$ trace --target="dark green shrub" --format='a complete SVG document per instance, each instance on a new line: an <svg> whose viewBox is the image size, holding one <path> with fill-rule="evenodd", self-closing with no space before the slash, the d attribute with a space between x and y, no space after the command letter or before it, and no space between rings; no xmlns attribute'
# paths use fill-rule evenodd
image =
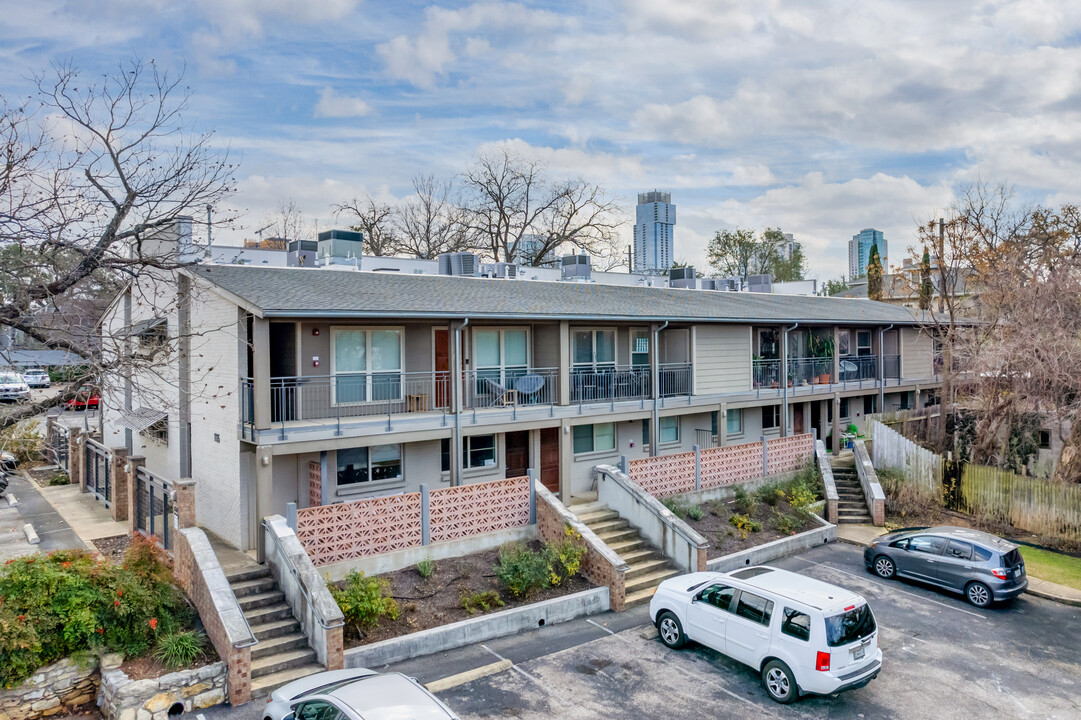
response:
<svg viewBox="0 0 1081 720"><path fill-rule="evenodd" d="M758 502L755 496L749 493L742 487L737 487L734 491L735 506L740 514L749 515L753 515L757 508Z"/></svg>
<svg viewBox="0 0 1081 720"><path fill-rule="evenodd" d="M554 586L561 585L577 574L580 568L582 559L586 553L586 548L582 542L579 534L568 524L565 528L565 538L561 541L554 543L546 543L543 553L548 563L549 571L549 583Z"/></svg>
<svg viewBox="0 0 1081 720"><path fill-rule="evenodd" d="M195 630L188 630L166 634L159 639L154 655L158 659L167 667L174 670L193 666L196 661L203 658L207 639L203 633Z"/></svg>
<svg viewBox="0 0 1081 720"><path fill-rule="evenodd" d="M68 475L62 471L58 471L49 476L45 483L49 486L57 486L68 485L70 482Z"/></svg>
<svg viewBox="0 0 1081 720"><path fill-rule="evenodd" d="M434 572L436 568L434 561L429 558L425 558L417 563L416 568L417 572L425 579L431 576Z"/></svg>
<svg viewBox="0 0 1081 720"><path fill-rule="evenodd" d="M770 483L760 488L756 493L757 496L760 501L771 507L776 506L780 500L784 499L785 495L784 491L775 483Z"/></svg>
<svg viewBox="0 0 1081 720"><path fill-rule="evenodd" d="M475 593L469 593L463 590L461 597L461 606L465 611L471 615L479 611L486 612L495 607L501 607L505 604L501 599L498 592L494 591L486 591Z"/></svg>
<svg viewBox="0 0 1081 720"><path fill-rule="evenodd" d="M533 550L523 544L507 544L500 549L498 563L496 567L496 574L501 584L515 597L526 597L548 586L550 581L549 559L545 553Z"/></svg>
<svg viewBox="0 0 1081 720"><path fill-rule="evenodd" d="M341 586L330 585L329 590L344 615L345 622L351 625L362 638L367 630L376 626L384 616L394 620L399 616L399 609L396 601L386 595L389 590L389 583L381 578L367 576L361 572L354 570L348 573Z"/></svg>
<svg viewBox="0 0 1081 720"><path fill-rule="evenodd" d="M701 505L691 505L686 510L686 516L693 521L701 521L705 513Z"/></svg>
<svg viewBox="0 0 1081 720"><path fill-rule="evenodd" d="M687 511L687 506L676 498L672 497L662 498L661 501L662 505L670 511L674 515L678 517L684 517Z"/></svg>

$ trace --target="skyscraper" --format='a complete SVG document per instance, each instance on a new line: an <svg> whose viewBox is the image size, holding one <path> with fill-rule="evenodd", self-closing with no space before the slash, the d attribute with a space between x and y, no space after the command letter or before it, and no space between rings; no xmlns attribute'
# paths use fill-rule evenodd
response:
<svg viewBox="0 0 1081 720"><path fill-rule="evenodd" d="M882 266L885 271L888 267L887 256L887 242L882 231L869 228L861 230L858 234L854 235L849 243L849 279L855 279L866 275L872 245L877 244Z"/></svg>
<svg viewBox="0 0 1081 720"><path fill-rule="evenodd" d="M676 223L676 206L671 205L671 193L654 190L646 193L639 193L634 230L634 272L666 272L673 265L673 229Z"/></svg>

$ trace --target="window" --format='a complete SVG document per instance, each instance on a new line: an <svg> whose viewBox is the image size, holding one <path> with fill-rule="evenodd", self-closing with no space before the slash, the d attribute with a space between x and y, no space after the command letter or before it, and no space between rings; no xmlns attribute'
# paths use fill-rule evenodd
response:
<svg viewBox="0 0 1081 720"><path fill-rule="evenodd" d="M770 405L762 408L762 430L780 428L780 405Z"/></svg>
<svg viewBox="0 0 1081 720"><path fill-rule="evenodd" d="M877 396L873 395L863 397L863 411L865 415L876 412Z"/></svg>
<svg viewBox="0 0 1081 720"><path fill-rule="evenodd" d="M648 447L650 440L650 420L645 418L642 422L642 443L643 447Z"/></svg>
<svg viewBox="0 0 1081 720"><path fill-rule="evenodd" d="M443 438L440 442L440 454L441 472L449 472L451 468L451 459L450 455L451 441L449 438Z"/></svg>
<svg viewBox="0 0 1081 720"><path fill-rule="evenodd" d="M781 626L781 632L787 635L804 641L808 641L810 636L810 617L806 614L799 611L788 608L784 608L784 619Z"/></svg>
<svg viewBox="0 0 1081 720"><path fill-rule="evenodd" d="M839 415L840 418L849 418L849 398L841 398L839 404L840 408Z"/></svg>
<svg viewBox="0 0 1081 720"><path fill-rule="evenodd" d="M154 318L154 319L137 323L135 327L140 351L151 354L155 353L166 345L168 341L167 322L165 318Z"/></svg>
<svg viewBox="0 0 1081 720"><path fill-rule="evenodd" d="M761 329L759 332L759 356L763 359L778 359L780 355L779 342L779 332L774 329Z"/></svg>
<svg viewBox="0 0 1081 720"><path fill-rule="evenodd" d="M509 329L505 330L487 329L479 329L474 332L474 365L477 371L478 385L484 378L509 387L518 378L528 373L528 338L526 329Z"/></svg>
<svg viewBox="0 0 1081 720"><path fill-rule="evenodd" d="M402 475L401 445L393 444L337 450L337 482L340 487L373 481L399 479Z"/></svg>
<svg viewBox="0 0 1081 720"><path fill-rule="evenodd" d="M573 428L573 450L575 454L599 451L610 451L615 449L615 426L613 422L589 425L578 425Z"/></svg>
<svg viewBox="0 0 1081 720"><path fill-rule="evenodd" d="M743 435L743 410L738 408L736 409L727 409L726 421L727 435L732 436Z"/></svg>
<svg viewBox="0 0 1081 720"><path fill-rule="evenodd" d="M837 334L837 355L842 356L850 354L850 334L849 330L839 330Z"/></svg>
<svg viewBox="0 0 1081 720"><path fill-rule="evenodd" d="M334 403L349 403L401 399L402 333L400 329L332 328L331 339L331 372L335 376Z"/></svg>
<svg viewBox="0 0 1081 720"><path fill-rule="evenodd" d="M973 546L973 554L975 559L979 561L985 562L991 559L993 552L980 546Z"/></svg>
<svg viewBox="0 0 1081 720"><path fill-rule="evenodd" d="M713 585L703 590L699 595L699 599L703 602L723 610L729 610L730 605L736 590L730 587L722 585Z"/></svg>
<svg viewBox="0 0 1081 720"><path fill-rule="evenodd" d="M736 611L736 615L747 619L762 625L768 626L773 608L773 602L759 596L743 591L741 591Z"/></svg>
<svg viewBox="0 0 1081 720"><path fill-rule="evenodd" d="M294 714L296 720L337 720L340 715L340 711L333 705L324 701L312 701L303 703L298 706Z"/></svg>
<svg viewBox="0 0 1081 720"><path fill-rule="evenodd" d="M867 356L872 354L872 335L870 331L866 330L857 331L857 356Z"/></svg>
<svg viewBox="0 0 1081 720"><path fill-rule="evenodd" d="M659 444L676 443L680 441L680 430L679 417L661 417L659 425L660 433Z"/></svg>
<svg viewBox="0 0 1081 720"><path fill-rule="evenodd" d="M914 551L937 555L941 554L946 542L943 538L931 536L917 536L910 539L908 549Z"/></svg>
<svg viewBox="0 0 1081 720"><path fill-rule="evenodd" d="M649 365L649 333L645 330L633 330L631 334L631 365L637 367Z"/></svg>
<svg viewBox="0 0 1081 720"><path fill-rule="evenodd" d="M965 542L954 540L949 540L946 550L946 556L957 559L966 560L971 560L973 547L969 544Z"/></svg>
<svg viewBox="0 0 1081 720"><path fill-rule="evenodd" d="M614 367L615 361L615 330L574 330L573 335L573 363L576 368Z"/></svg>
<svg viewBox="0 0 1081 720"><path fill-rule="evenodd" d="M711 417L711 437L716 438L718 434L718 418L719 414L718 411L713 411L710 413Z"/></svg>
<svg viewBox="0 0 1081 720"><path fill-rule="evenodd" d="M495 440L495 434L487 435L468 436L463 439L463 453L464 467L471 468L494 466L496 461Z"/></svg>
<svg viewBox="0 0 1081 720"><path fill-rule="evenodd" d="M826 618L825 622L828 647L836 647L846 645L869 636L875 632L877 628L875 620L869 606L865 604L844 614Z"/></svg>
<svg viewBox="0 0 1081 720"><path fill-rule="evenodd" d="M164 444L168 445L168 418L163 418L145 429L142 434Z"/></svg>
<svg viewBox="0 0 1081 720"><path fill-rule="evenodd" d="M1040 430L1038 434L1038 443L1040 449L1051 449L1051 433L1047 430Z"/></svg>

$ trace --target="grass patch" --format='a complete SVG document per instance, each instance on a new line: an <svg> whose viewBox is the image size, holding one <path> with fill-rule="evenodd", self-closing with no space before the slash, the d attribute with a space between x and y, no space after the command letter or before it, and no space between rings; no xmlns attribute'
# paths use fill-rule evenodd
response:
<svg viewBox="0 0 1081 720"><path fill-rule="evenodd" d="M1081 590L1081 558L1071 556L1031 547L1020 544L1020 550L1026 565L1026 573L1032 577Z"/></svg>

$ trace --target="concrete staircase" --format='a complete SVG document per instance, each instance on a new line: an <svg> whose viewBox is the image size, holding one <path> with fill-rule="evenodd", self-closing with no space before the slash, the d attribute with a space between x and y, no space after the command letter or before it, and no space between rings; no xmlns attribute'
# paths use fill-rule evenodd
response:
<svg viewBox="0 0 1081 720"><path fill-rule="evenodd" d="M839 498L838 505L838 524L872 524L873 520L868 508L865 496L854 465L842 462L833 464L833 474Z"/></svg>
<svg viewBox="0 0 1081 720"><path fill-rule="evenodd" d="M661 581L681 573L660 550L650 545L642 535L615 511L597 501L595 492L573 497L569 509L607 545L630 565L626 578L626 607L628 608L648 602Z"/></svg>

